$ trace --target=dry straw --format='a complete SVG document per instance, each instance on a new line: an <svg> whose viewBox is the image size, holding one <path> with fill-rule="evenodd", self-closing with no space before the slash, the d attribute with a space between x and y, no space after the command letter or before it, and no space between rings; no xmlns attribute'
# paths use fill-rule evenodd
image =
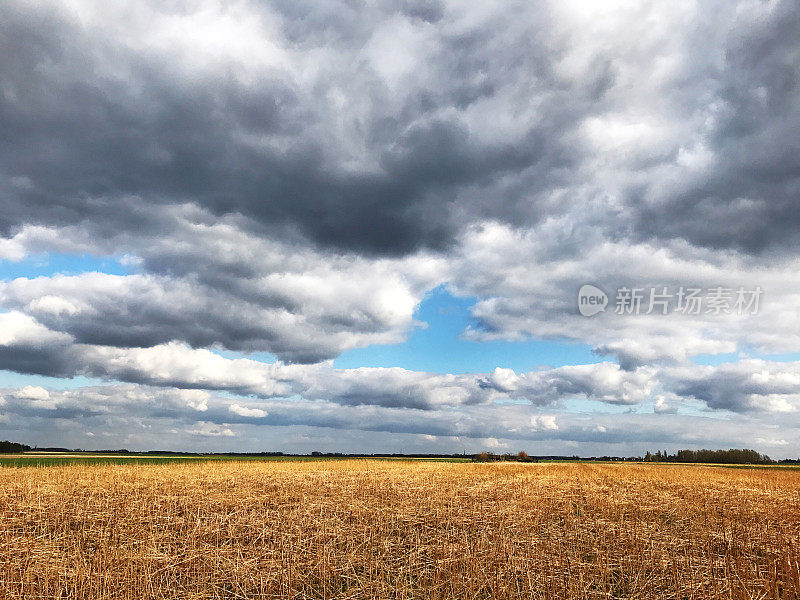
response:
<svg viewBox="0 0 800 600"><path fill-rule="evenodd" d="M730 469L689 466L555 464L455 464L351 460L324 462L220 462L156 466L86 466L0 469L0 597L21 599L292 598L334 599L453 598L463 599L608 598L743 599L800 597L798 538L800 534L800 472L775 469Z"/></svg>

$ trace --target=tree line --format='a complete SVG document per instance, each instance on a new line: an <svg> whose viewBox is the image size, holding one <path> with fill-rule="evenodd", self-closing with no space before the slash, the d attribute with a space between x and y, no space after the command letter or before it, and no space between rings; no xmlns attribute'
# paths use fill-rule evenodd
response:
<svg viewBox="0 0 800 600"><path fill-rule="evenodd" d="M496 454L489 452L482 452L471 457L474 462L536 462L540 460L585 460L605 462L623 461L628 462L661 462L694 463L745 464L778 464L768 456L751 449L707 450L708 449L694 450L684 449L671 454L665 451L647 452L644 457L638 456L623 457L611 456L593 457L563 456L530 456L523 451L516 454ZM788 460L780 462L797 462Z"/></svg>
<svg viewBox="0 0 800 600"><path fill-rule="evenodd" d="M18 453L27 451L31 450L31 447L24 444L21 444L8 441L0 441L0 453Z"/></svg>
<svg viewBox="0 0 800 600"><path fill-rule="evenodd" d="M773 464L775 461L765 454L761 454L754 450L748 449L711 450L707 449L695 450L684 449L672 454L660 451L655 453L647 452L644 458L644 462L666 462L699 463L742 464Z"/></svg>

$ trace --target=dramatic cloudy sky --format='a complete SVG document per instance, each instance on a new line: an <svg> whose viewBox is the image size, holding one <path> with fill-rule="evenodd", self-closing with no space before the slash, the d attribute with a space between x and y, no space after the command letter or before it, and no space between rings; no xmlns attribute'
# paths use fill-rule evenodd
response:
<svg viewBox="0 0 800 600"><path fill-rule="evenodd" d="M645 2L345 2L9 0L0 8L0 439L81 448L402 452L525 451L540 454L628 454L688 447L752 447L776 457L800 455L800 9L795 1ZM590 317L579 312L578 290L588 283L609 296L604 310ZM640 311L625 303L625 288L642 297ZM690 289L700 303L689 311L680 292Z"/></svg>

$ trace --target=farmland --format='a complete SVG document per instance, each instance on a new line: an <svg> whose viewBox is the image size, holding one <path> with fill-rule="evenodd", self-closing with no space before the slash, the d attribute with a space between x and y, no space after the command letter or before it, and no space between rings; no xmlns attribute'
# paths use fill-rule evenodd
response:
<svg viewBox="0 0 800 600"><path fill-rule="evenodd" d="M194 454L126 453L81 452L27 452L16 454L0 454L0 467L64 466L69 465L131 465L135 464L152 465L159 465L215 461L276 462L296 462L342 460L341 457L326 455L315 456L302 455ZM408 458L403 456L402 460L414 460L440 462L469 462L469 458ZM373 460L399 460L395 457L384 456Z"/></svg>
<svg viewBox="0 0 800 600"><path fill-rule="evenodd" d="M800 592L800 471L783 469L727 469L708 466L562 463L538 464L488 464L355 460L293 461L234 461L217 460L146 464L134 463L0 468L0 597L5 598L569 598L796 598Z"/></svg>

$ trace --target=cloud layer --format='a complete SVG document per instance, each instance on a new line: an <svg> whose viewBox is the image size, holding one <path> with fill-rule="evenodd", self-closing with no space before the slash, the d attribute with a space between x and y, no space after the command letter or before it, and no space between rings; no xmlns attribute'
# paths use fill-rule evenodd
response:
<svg viewBox="0 0 800 600"><path fill-rule="evenodd" d="M666 5L654 2L630 7L594 7L568 2L489 7L441 2L420 3L416 9L386 1L358 11L344 3L321 8L314 3L116 3L114 7L87 0L45 7L25 2L5 3L2 12L2 95L4 228L8 233L27 223L55 225L89 222L101 236L139 227L145 220L132 205L164 206L189 201L216 215L241 214L256 230L289 236L293 231L317 245L376 253L406 253L420 247L446 248L466 223L487 218L526 226L576 203L612 195L626 210L627 224L636 238L685 239L698 246L756 249L796 247L800 104L796 5L789 1Z"/></svg>
<svg viewBox="0 0 800 600"><path fill-rule="evenodd" d="M560 444L623 444L656 434L658 418L682 441L678 425L723 417L735 423L723 433L744 432L749 421L765 445L788 434L763 432L771 415L798 411L798 368L791 355L800 349L800 211L800 11L791 0L593 5L569 1L514 5L384 1L363 7L309 2L57 2L46 6L17 0L0 5L0 260L12 265L63 255L113 260L121 266L117 274L84 269L0 280L0 369L30 376L97 378L105 384L69 392L35 379L5 394L0 417L68 422L68 414L100 415L110 404L123 432L132 422L176 418L182 440L235 438L247 427L321 428L474 439L548 439ZM350 349L403 342L424 324L415 316L427 293L438 288L474 302L464 344L502 340L548 340L587 343L598 361L516 373L501 363L491 372L438 373L394 368L333 369L331 361ZM756 313L616 315L615 292L620 288L763 289ZM576 291L589 282L610 295L608 310L586 319L577 312ZM700 367L697 356L725 354L730 363ZM613 423L605 411L635 411ZM589 413L599 429L575 424ZM723 443L723 437L706 432L708 443Z"/></svg>

